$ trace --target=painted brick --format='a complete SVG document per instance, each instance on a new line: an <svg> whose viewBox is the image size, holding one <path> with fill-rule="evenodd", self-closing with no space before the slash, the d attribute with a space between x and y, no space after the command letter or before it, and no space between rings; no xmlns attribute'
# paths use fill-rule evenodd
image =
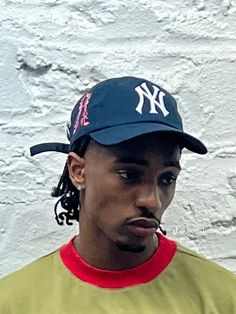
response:
<svg viewBox="0 0 236 314"><path fill-rule="evenodd" d="M147 0L98 0L30 0L0 0L0 203L0 275L6 274L24 265L32 260L57 248L76 232L78 227L58 227L54 221L53 210L55 200L50 197L51 188L55 185L62 170L66 157L52 152L31 158L29 154L29 146L46 141L66 141L64 126L75 103L84 91L99 81L113 76L134 75L144 77L162 84L173 93L178 101L180 110L184 118L186 130L201 138L209 146L208 156L196 156L188 151L184 153L182 162L183 170L179 180L175 199L164 217L164 225L171 236L236 273L236 147L235 122L236 111L234 103L236 98L235 69L236 10L234 1L224 0L161 1Z"/></svg>

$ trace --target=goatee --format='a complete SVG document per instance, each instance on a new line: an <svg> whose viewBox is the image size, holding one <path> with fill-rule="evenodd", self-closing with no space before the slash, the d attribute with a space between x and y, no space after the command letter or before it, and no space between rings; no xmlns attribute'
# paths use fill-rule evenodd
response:
<svg viewBox="0 0 236 314"><path fill-rule="evenodd" d="M118 243L115 243L117 248L122 251L133 253L138 253L142 252L146 249L146 245L130 244L120 242L116 242Z"/></svg>

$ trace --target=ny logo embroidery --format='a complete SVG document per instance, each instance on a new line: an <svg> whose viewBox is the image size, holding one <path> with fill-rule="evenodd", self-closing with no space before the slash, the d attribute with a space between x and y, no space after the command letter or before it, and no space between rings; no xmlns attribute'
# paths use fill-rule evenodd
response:
<svg viewBox="0 0 236 314"><path fill-rule="evenodd" d="M86 126L89 124L88 117L88 106L90 99L92 95L92 93L88 93L84 95L84 96L81 100L79 106L79 111L77 116L76 119L73 130L73 134L75 133L79 126Z"/></svg>
<svg viewBox="0 0 236 314"><path fill-rule="evenodd" d="M142 115L142 111L144 103L144 97L145 97L149 100L150 104L150 109L149 113L158 114L157 108L162 111L162 112L165 118L169 113L165 106L164 99L165 93L158 88L157 86L153 85L153 90L154 88L153 95L151 92L148 87L146 83L145 82L135 88L136 91L139 95L139 102L136 108L136 111Z"/></svg>

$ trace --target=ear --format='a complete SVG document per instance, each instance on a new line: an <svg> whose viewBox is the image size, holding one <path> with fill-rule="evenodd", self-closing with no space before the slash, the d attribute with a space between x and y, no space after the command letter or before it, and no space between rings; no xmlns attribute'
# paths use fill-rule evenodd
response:
<svg viewBox="0 0 236 314"><path fill-rule="evenodd" d="M67 163L69 174L71 181L76 188L82 187L83 189L85 186L85 171L84 167L85 163L84 159L79 156L75 153L73 152L69 152L68 156Z"/></svg>

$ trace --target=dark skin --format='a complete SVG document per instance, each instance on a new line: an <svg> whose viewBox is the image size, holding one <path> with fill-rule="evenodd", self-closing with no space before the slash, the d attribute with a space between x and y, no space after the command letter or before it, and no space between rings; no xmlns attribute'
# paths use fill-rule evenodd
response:
<svg viewBox="0 0 236 314"><path fill-rule="evenodd" d="M86 262L99 268L114 270L129 268L139 265L149 259L153 254L156 248L155 228L140 228L131 224L138 220L147 224L154 224L159 225L162 215L173 199L175 191L176 180L180 171L179 161L181 156L181 150L175 142L163 136L152 133L143 135L114 146L99 146L95 143L90 144L83 159L73 152L69 152L68 165L71 181L76 187L81 186L80 223L80 232L74 243L76 249Z"/></svg>

